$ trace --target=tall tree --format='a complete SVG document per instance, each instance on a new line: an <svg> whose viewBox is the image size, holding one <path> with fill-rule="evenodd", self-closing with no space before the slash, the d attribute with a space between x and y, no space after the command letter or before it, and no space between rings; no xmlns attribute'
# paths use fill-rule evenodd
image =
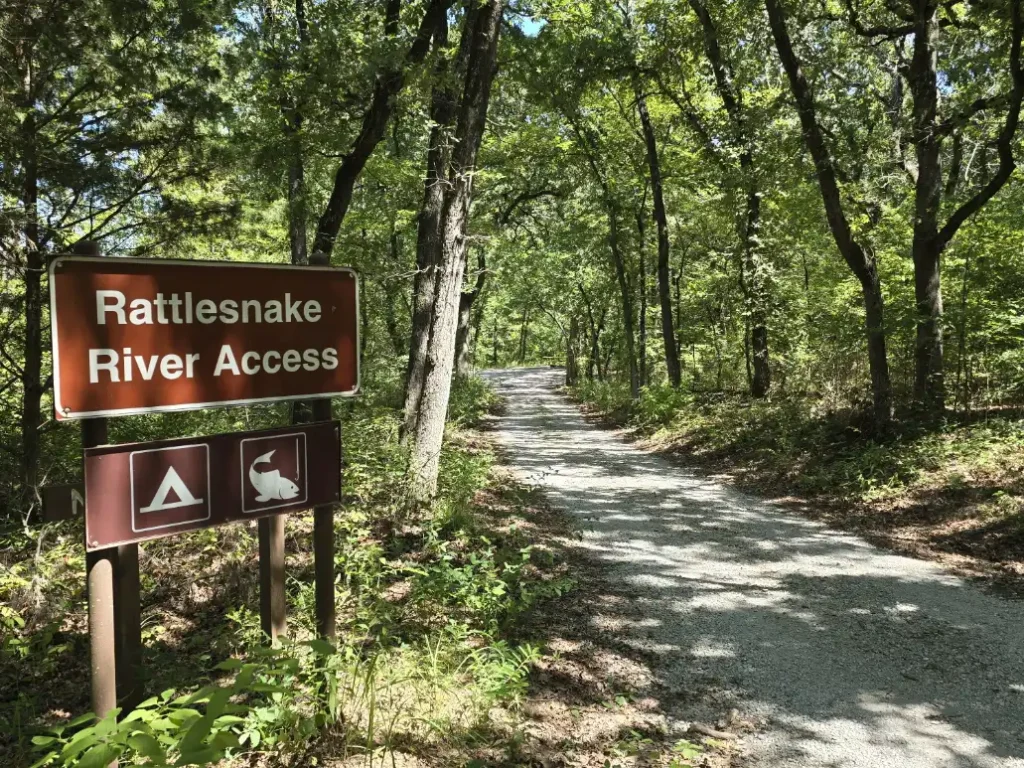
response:
<svg viewBox="0 0 1024 768"><path fill-rule="evenodd" d="M436 492L440 455L453 375L460 298L466 261L466 233L478 152L484 133L492 85L496 71L498 43L505 0L486 0L473 8L464 33L470 37L465 79L459 105L454 149L452 153L442 216L442 248L437 270L437 288L427 350L426 371L418 407L419 414L411 453L411 497L417 505L429 505Z"/></svg>
<svg viewBox="0 0 1024 768"><path fill-rule="evenodd" d="M4 361L21 383L21 449L24 502L33 503L38 482L43 397L51 384L44 377L44 276L49 254L70 249L79 240L100 240L107 252L140 253L155 245L151 237L160 222L175 222L160 237L182 237L214 211L175 198L166 189L208 175L216 165L213 142L206 141L202 133L223 115L224 106L215 86L222 73L214 64L215 26L223 21L220 4L200 0L151 8L133 2L86 0L73 3L19 0L7 4L0 44L0 176L0 230L19 233L3 239L5 268L16 270L22 278L21 316L22 348Z"/></svg>
<svg viewBox="0 0 1024 768"><path fill-rule="evenodd" d="M832 157L824 139L823 132L818 120L814 96L792 44L788 29L786 15L779 0L765 0L775 44L788 79L803 131L804 141L815 165L815 171L830 230L837 246L848 266L860 283L864 302L875 421L880 428L889 423L892 415L892 391L889 371L884 322L884 305L875 257L855 237L846 215Z"/></svg>
<svg viewBox="0 0 1024 768"><path fill-rule="evenodd" d="M406 374L403 431L403 440L415 434L420 413L420 400L426 374L427 355L436 296L438 276L437 267L441 257L442 243L442 229L448 169L451 160L454 124L457 116L458 101L457 84L459 76L464 74L471 44L471 30L468 25L473 15L470 9L464 16L459 48L454 64L449 61L447 52L442 50L435 67L430 109L431 128L427 153L422 202L417 227L417 259L413 290L412 334ZM448 25L447 21L436 30L435 46L443 50L448 42Z"/></svg>
<svg viewBox="0 0 1024 768"><path fill-rule="evenodd" d="M957 3L941 3L936 0L913 0L911 22L897 27L866 29L857 22L858 31L870 37L898 37L912 34L913 54L907 71L913 105L912 140L916 154L914 227L912 252L915 275L915 295L918 316L916 346L915 400L932 415L942 414L945 401L941 276L941 256L964 223L981 210L1008 182L1015 168L1014 145L1024 93L1024 69L1021 50L1024 27L1020 0L1007 0L1009 15L1008 65L1011 81L1008 92L998 96L984 97L970 104L964 112L943 120L940 111L940 72L938 61L941 29L957 25ZM948 184L943 182L942 141L959 132L975 113L996 111L1004 103L1003 125L995 141L999 158L998 167L992 178L952 212L943 225L941 218L944 189L954 190L960 169L954 157ZM999 25L1002 19L1002 9L995 9L992 23Z"/></svg>
<svg viewBox="0 0 1024 768"><path fill-rule="evenodd" d="M755 154L755 141L744 105L742 89L737 85L734 69L722 50L718 29L706 2L702 0L690 0L690 5L700 22L704 52L712 71L716 90L726 113L731 131L731 155L738 154L740 184L746 212L739 227L743 252L743 260L740 276L749 319L752 357L751 395L760 398L766 396L770 388L771 377L767 320L767 305L769 300L765 284L761 235L761 206L762 194ZM693 117L703 135L705 146L712 148L715 157L723 154L702 125Z"/></svg>

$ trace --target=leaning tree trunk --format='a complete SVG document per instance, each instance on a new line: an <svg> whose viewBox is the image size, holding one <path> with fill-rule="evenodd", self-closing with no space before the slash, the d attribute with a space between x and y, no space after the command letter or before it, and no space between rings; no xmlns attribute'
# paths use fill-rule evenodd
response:
<svg viewBox="0 0 1024 768"><path fill-rule="evenodd" d="M655 133L640 82L634 81L634 87L646 145L647 158L653 197L653 216L657 226L658 252L657 282L661 316L661 324L666 365L669 380L672 386L678 388L681 382L681 370L678 350L676 344L672 311L669 268L670 258L670 243L666 210L664 201L662 177Z"/></svg>
<svg viewBox="0 0 1024 768"><path fill-rule="evenodd" d="M874 419L878 429L884 430L892 419L892 396L887 357L882 295L875 259L854 237L844 211L835 168L820 126L817 121L814 97L792 45L784 12L778 0L764 0L777 50L788 78L803 131L805 143L814 161L816 173L828 223L837 247L847 264L862 286L866 314L865 318L872 385Z"/></svg>
<svg viewBox="0 0 1024 768"><path fill-rule="evenodd" d="M479 148L484 132L491 88L496 68L497 46L505 0L487 0L474 10L473 24L464 34L472 34L466 75L460 107L456 139L442 219L442 248L438 274L437 292L428 346L427 365L411 457L411 500L421 508L431 504L436 493L441 449L453 375L458 314L465 263L465 235L472 193L472 182Z"/></svg>
<svg viewBox="0 0 1024 768"><path fill-rule="evenodd" d="M375 81L370 103L364 114L359 133L336 171L332 190L319 221L312 251L330 257L338 234L351 204L356 182L374 150L383 138L399 93L404 89L410 70L422 63L430 49L431 41L439 29L447 23L446 17L452 0L430 0L424 12L415 36L402 62L380 73ZM385 32L390 37L396 37L401 3L397 0L388 0L385 11Z"/></svg>

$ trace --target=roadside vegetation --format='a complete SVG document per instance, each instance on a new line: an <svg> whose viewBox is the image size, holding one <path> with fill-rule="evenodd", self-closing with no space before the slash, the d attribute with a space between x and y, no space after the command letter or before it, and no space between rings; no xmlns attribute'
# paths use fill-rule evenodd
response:
<svg viewBox="0 0 1024 768"><path fill-rule="evenodd" d="M605 420L634 429L650 448L680 456L686 465L729 476L744 486L780 498L830 522L858 530L902 551L941 560L971 574L1006 578L1019 585L1024 576L1024 419L1016 409L983 409L960 415L951 411L945 421L922 423L909 414L895 420L890 433L878 438L862 411L829 407L819 399L794 397L760 400L737 394L686 392L659 385L645 388L638 400L632 400L627 386L587 381L572 392Z"/></svg>
<svg viewBox="0 0 1024 768"><path fill-rule="evenodd" d="M400 481L407 460L396 436L402 392L391 381L370 382L368 398L336 405L344 427L344 506L336 522L339 634L336 646L315 638L310 517L290 516L287 537L289 639L272 649L262 645L258 609L257 544L255 526L233 525L144 544L141 571L147 701L131 713L94 722L89 710L89 675L81 520L4 532L0 549L0 765L105 765L113 758L148 765L212 764L315 765L329 757L377 762L396 753L469 760L482 752L503 751L514 735L530 669L541 656L537 644L508 640L510 626L541 599L566 593L573 585L554 553L534 550L529 536L501 522L520 501L522 491L493 474L493 449L473 428L497 404L493 392L476 378L456 385L435 514L411 519ZM126 420L120 439L150 439L199 431L271 425L282 417L273 409L246 409L207 415ZM78 464L69 446L64 464Z"/></svg>

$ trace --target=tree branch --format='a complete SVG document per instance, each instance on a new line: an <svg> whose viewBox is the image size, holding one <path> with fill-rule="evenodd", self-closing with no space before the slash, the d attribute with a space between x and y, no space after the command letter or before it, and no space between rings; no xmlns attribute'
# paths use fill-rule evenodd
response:
<svg viewBox="0 0 1024 768"><path fill-rule="evenodd" d="M985 206L1002 188L1008 181L1016 168L1013 147L1014 140L1020 121L1021 106L1024 101L1024 64L1022 60L1022 40L1024 36L1024 13L1022 9L1022 0L1010 0L1012 30L1009 62L1013 85L1009 98L1009 105L1003 127L997 140L999 163L997 171L989 182L952 214L948 221L938 234L939 247L943 247L950 242L962 225Z"/></svg>

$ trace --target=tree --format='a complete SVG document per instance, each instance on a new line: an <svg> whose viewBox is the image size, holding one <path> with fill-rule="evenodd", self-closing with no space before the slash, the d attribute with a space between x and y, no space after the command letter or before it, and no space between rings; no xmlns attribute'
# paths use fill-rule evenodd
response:
<svg viewBox="0 0 1024 768"><path fill-rule="evenodd" d="M466 256L466 234L477 156L483 136L493 80L495 75L498 43L504 6L503 0L486 0L481 5L470 7L463 35L469 35L466 75L459 104L455 147L452 153L441 219L441 252L437 267L437 283L426 358L426 371L419 399L418 416L411 455L411 497L418 506L430 504L436 492L440 454L454 366L459 307Z"/></svg>
<svg viewBox="0 0 1024 768"><path fill-rule="evenodd" d="M864 301L873 397L873 410L876 424L882 427L888 423L892 414L892 401L883 313L883 300L876 262L873 255L855 237L845 213L834 164L818 121L814 96L792 44L784 11L778 0L765 0L772 32L782 64L787 76L803 130L804 141L812 157L829 227L840 253L860 283Z"/></svg>
<svg viewBox="0 0 1024 768"><path fill-rule="evenodd" d="M0 164L0 193L5 267L17 270L23 283L20 355L6 357L5 366L16 373L21 385L21 450L24 502L33 503L38 483L43 396L51 384L43 378L45 317L43 306L44 275L49 254L67 250L82 240L100 241L106 250L142 254L161 243L153 237L180 238L215 214L229 213L218 205L206 207L161 191L204 176L217 165L217 144L203 135L223 114L224 105L216 87L222 72L210 61L216 48L215 25L223 21L219 2L196 0L150 8L131 2L19 0L8 4L1 42L3 71L0 104L0 155L13 161Z"/></svg>

